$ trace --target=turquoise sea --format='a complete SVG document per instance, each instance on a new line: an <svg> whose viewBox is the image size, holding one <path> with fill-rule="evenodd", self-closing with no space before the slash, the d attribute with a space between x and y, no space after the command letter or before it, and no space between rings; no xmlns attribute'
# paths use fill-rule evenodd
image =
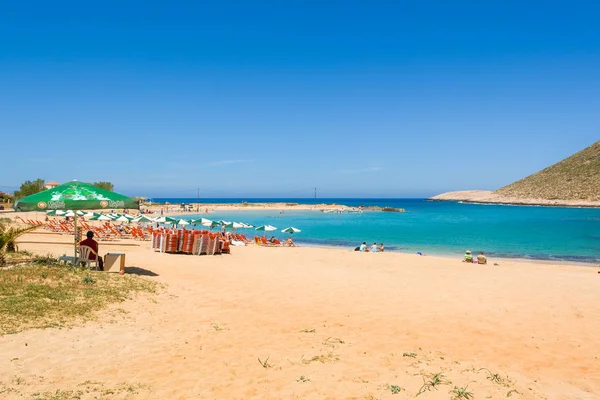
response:
<svg viewBox="0 0 600 400"><path fill-rule="evenodd" d="M329 246L339 246L352 249L364 241L368 244L383 242L387 250L410 253L421 252L425 254L461 256L467 248L473 252L484 251L488 256L500 257L574 261L596 263L600 262L600 209L494 205L464 204L456 202L433 202L422 199L318 199L318 203L333 203L353 206L364 205L397 207L406 209L405 213L366 211L361 214L324 213L319 211L286 211L280 215L279 210L249 211L227 211L196 215L215 220L241 221L255 225L269 224L279 228L272 235L287 238L280 230L289 226L300 228L302 232L294 235L294 239L298 244ZM269 202L312 203L312 199L202 199L200 203L216 203ZM172 204L197 202L197 199L153 199L160 202L168 201ZM247 236L254 235L253 230L243 231Z"/></svg>

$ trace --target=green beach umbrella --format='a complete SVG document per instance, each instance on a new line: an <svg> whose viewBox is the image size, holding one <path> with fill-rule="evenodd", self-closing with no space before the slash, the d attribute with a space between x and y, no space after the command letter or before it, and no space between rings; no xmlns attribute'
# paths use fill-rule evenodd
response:
<svg viewBox="0 0 600 400"><path fill-rule="evenodd" d="M17 211L35 211L58 210L84 210L99 209L118 208L139 209L138 201L129 197L99 188L87 183L76 181L72 181L51 189L45 190L18 200L14 203L13 208Z"/></svg>
<svg viewBox="0 0 600 400"><path fill-rule="evenodd" d="M53 188L36 193L18 200L13 204L13 209L17 211L36 211L59 210L90 210L97 209L118 208L139 209L139 202L136 200L123 195L99 188L87 183L76 181L72 181ZM74 250L74 256L77 257L77 217L74 220L75 227Z"/></svg>
<svg viewBox="0 0 600 400"><path fill-rule="evenodd" d="M245 225L241 223L237 222L229 222L223 225L227 228L239 229L245 227Z"/></svg>
<svg viewBox="0 0 600 400"><path fill-rule="evenodd" d="M176 223L177 221L177 219L170 217L164 216L162 216L155 219L155 222L164 223Z"/></svg>
<svg viewBox="0 0 600 400"><path fill-rule="evenodd" d="M133 219L132 222L154 222L154 220L143 215L141 216L139 216Z"/></svg>
<svg viewBox="0 0 600 400"><path fill-rule="evenodd" d="M280 232L286 233L290 233L291 234L301 232L301 230L294 227L289 227L284 229Z"/></svg>
<svg viewBox="0 0 600 400"><path fill-rule="evenodd" d="M59 210L50 210L46 212L46 215L55 216L60 216L65 214L65 211Z"/></svg>
<svg viewBox="0 0 600 400"><path fill-rule="evenodd" d="M263 225L256 228L254 229L257 231L275 231L277 228L273 226L269 225Z"/></svg>
<svg viewBox="0 0 600 400"><path fill-rule="evenodd" d="M104 221L112 221L115 219L105 214L100 214L89 219L92 221L97 221L95 220Z"/></svg>
<svg viewBox="0 0 600 400"><path fill-rule="evenodd" d="M221 226L221 223L217 221L213 221L206 219L203 218L200 224L211 229L218 226Z"/></svg>
<svg viewBox="0 0 600 400"><path fill-rule="evenodd" d="M194 224L200 224L206 226L212 224L212 221L208 219L204 218L199 218L201 219L193 219L190 221Z"/></svg>

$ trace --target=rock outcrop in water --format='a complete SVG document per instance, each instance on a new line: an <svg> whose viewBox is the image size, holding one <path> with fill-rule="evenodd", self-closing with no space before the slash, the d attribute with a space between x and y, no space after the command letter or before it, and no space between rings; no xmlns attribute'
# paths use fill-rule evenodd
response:
<svg viewBox="0 0 600 400"><path fill-rule="evenodd" d="M388 212L405 212L405 209L401 208L385 207L386 208L382 208L381 211Z"/></svg>
<svg viewBox="0 0 600 400"><path fill-rule="evenodd" d="M430 200L447 200L471 202L534 205L589 207L600 207L600 140L585 149L555 164L536 173L497 190L493 192L476 190L472 191L451 192L432 197Z"/></svg>

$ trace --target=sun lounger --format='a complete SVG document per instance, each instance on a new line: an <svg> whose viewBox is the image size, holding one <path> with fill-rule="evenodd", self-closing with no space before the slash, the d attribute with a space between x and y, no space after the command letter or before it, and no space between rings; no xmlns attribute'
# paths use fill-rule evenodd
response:
<svg viewBox="0 0 600 400"><path fill-rule="evenodd" d="M226 241L222 242L222 247L221 252L225 254L230 254L230 243L229 241Z"/></svg>
<svg viewBox="0 0 600 400"><path fill-rule="evenodd" d="M260 239L262 245L265 246L273 246L273 243L269 242L264 235Z"/></svg>
<svg viewBox="0 0 600 400"><path fill-rule="evenodd" d="M204 231L204 233L202 233L202 240L200 252L199 254L201 255L205 255L209 253L208 252L210 241L210 236L208 232Z"/></svg>
<svg viewBox="0 0 600 400"><path fill-rule="evenodd" d="M196 231L193 236L193 246L192 253L195 255L200 255L204 236L201 232Z"/></svg>

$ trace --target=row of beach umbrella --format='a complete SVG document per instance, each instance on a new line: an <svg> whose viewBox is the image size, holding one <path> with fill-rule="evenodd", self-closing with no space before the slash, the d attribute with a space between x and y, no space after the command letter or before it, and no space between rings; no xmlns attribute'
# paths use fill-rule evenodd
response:
<svg viewBox="0 0 600 400"><path fill-rule="evenodd" d="M221 220L215 221L204 218L187 220L185 219L178 219L166 216L162 216L153 218L145 215L134 216L127 214L121 214L117 213L105 214L100 213L68 210L54 210L45 212L49 215L53 216L72 217L76 216L88 218L93 221L97 221L132 222L138 222L172 224L183 226L193 224L199 224L206 227L212 228L222 226L226 228L239 229L254 229L258 231L274 231L278 229L271 225L263 225L256 227L252 225L241 222L232 222ZM289 227L282 230L282 232L291 234L301 232L299 228Z"/></svg>

